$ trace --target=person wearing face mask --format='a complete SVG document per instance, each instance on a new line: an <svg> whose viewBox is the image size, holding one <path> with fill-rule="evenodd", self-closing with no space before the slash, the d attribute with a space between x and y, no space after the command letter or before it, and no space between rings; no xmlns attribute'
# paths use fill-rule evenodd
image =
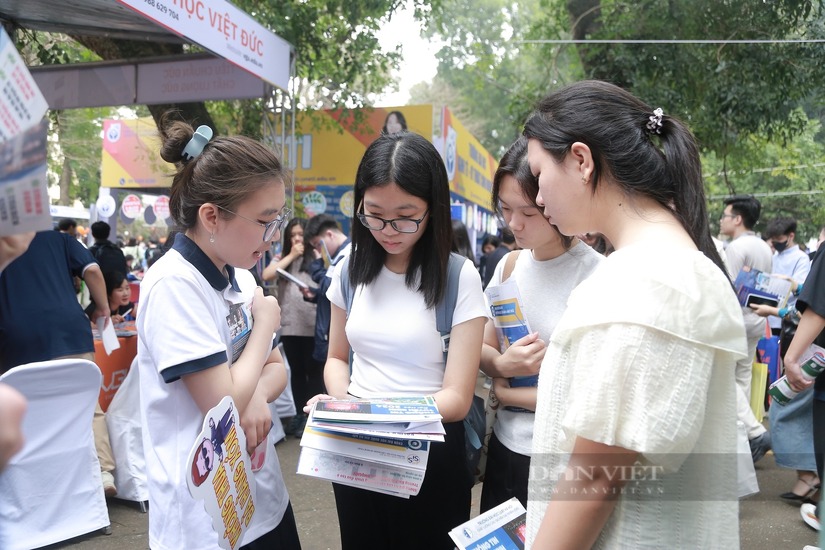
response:
<svg viewBox="0 0 825 550"><path fill-rule="evenodd" d="M810 270L810 260L807 254L803 252L795 241L797 223L795 219L787 217L779 217L769 223L766 230L766 236L775 251L772 258L772 273L788 276L798 284L803 284ZM773 335L780 335L781 321L777 316L772 316L768 319ZM787 307L793 306L796 301L796 296L789 296Z"/></svg>

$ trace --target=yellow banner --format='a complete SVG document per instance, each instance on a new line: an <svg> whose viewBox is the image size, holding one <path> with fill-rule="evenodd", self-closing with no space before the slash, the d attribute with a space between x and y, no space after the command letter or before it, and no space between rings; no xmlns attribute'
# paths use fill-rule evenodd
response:
<svg viewBox="0 0 825 550"><path fill-rule="evenodd" d="M353 213L352 192L358 165L366 149L379 135L387 122L399 123L397 112L401 114L400 127L424 136L432 141L445 160L454 197L467 203L473 203L484 209L489 210L491 184L496 165L493 158L458 120L446 109L434 109L432 105L377 108L366 108L358 110L329 110L297 114L295 139L297 164L294 175L297 215L308 216L323 213L334 215L346 228Z"/></svg>
<svg viewBox="0 0 825 550"><path fill-rule="evenodd" d="M170 187L172 175L175 171L174 165L167 163L160 158L160 140L154 120L150 117L130 120L104 120L104 133L101 168L101 186L109 188L143 188Z"/></svg>
<svg viewBox="0 0 825 550"><path fill-rule="evenodd" d="M487 210L491 208L491 191L493 177L498 163L473 135L454 116L449 109L444 107L442 118L442 134L444 141L443 155L451 185L451 191L470 202L479 205Z"/></svg>
<svg viewBox="0 0 825 550"><path fill-rule="evenodd" d="M407 129L432 140L433 132L433 107L428 105L385 108L371 108L356 110L327 110L298 114L296 122L297 164L295 175L296 186L315 185L353 185L358 165L367 147L379 136L387 118L392 112L399 111L405 120Z"/></svg>

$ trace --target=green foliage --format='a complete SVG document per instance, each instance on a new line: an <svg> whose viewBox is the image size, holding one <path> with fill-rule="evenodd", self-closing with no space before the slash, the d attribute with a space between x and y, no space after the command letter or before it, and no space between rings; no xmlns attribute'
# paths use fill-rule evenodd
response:
<svg viewBox="0 0 825 550"><path fill-rule="evenodd" d="M522 123L538 99L552 86L569 79L577 64L575 56L571 59L569 52L557 50L549 55L536 55L536 47L521 42L534 37L532 27L536 14L542 12L540 0L526 0L516 3L503 0L450 0L442 2L433 12L432 25L425 31L428 37L444 43L438 54L439 65L438 74L431 85L419 85L411 90L412 102L448 106L467 127L495 157L500 157L520 133Z"/></svg>
<svg viewBox="0 0 825 550"><path fill-rule="evenodd" d="M598 78L621 85L668 114L686 120L702 146L712 224L716 231L723 198L735 193L755 193L763 203L762 225L777 216L794 216L799 222L800 240L816 236L825 219L825 195L820 175L825 161L825 135L819 121L825 119L820 90L825 86L823 45L766 41L825 38L823 0L783 0L747 3L740 0L524 0L520 2L445 0L435 14L429 35L443 41L438 75L431 86L415 87L412 98L447 103L495 156L501 153L509 138L517 134L530 107L551 89L581 78ZM761 40L760 44L639 44L557 43L568 40L637 40Z"/></svg>
<svg viewBox="0 0 825 550"><path fill-rule="evenodd" d="M647 101L688 122L704 148L725 156L750 135L763 135L772 141L785 142L804 130L806 117L795 114L794 108L825 85L825 64L820 43L768 43L755 44L576 44L586 77L608 80L632 91ZM544 38L555 38L570 33L589 40L621 38L627 40L748 40L823 39L825 33L821 0L780 0L768 2L745 2L737 0L639 0L632 2L621 0L550 0L558 9L564 5L569 11L569 19L544 20L537 26Z"/></svg>
<svg viewBox="0 0 825 550"><path fill-rule="evenodd" d="M825 149L822 145L825 132L819 120L806 121L801 134L784 144L778 144L761 137L751 137L739 149L738 154L727 159L727 163L714 153L707 153L703 159L706 187L710 201L711 225L718 231L718 217L723 209L723 199L731 194L740 193L752 193L761 201L763 209L761 219L755 229L761 232L770 220L779 217L792 217L798 221L797 242L803 242L818 236L820 228L825 224L825 194L821 175L825 165Z"/></svg>
<svg viewBox="0 0 825 550"><path fill-rule="evenodd" d="M112 117L115 111L109 107L99 109L79 109L59 111L52 111L52 129L59 139L53 141L49 157L52 171L58 172L64 170L66 166L64 160L69 164L72 181L67 190L68 198L66 204L71 205L75 200L79 200L85 205L89 205L97 199L100 182L100 168L102 149L102 133L103 119Z"/></svg>
<svg viewBox="0 0 825 550"><path fill-rule="evenodd" d="M237 5L294 46L297 55L296 64L297 76L304 91L309 92L304 99L308 107L349 104L363 106L367 93L381 90L391 81L390 70L398 66L401 54L393 52L386 56L378 55L380 49L376 35L382 21L399 7L400 2L396 0L370 0L361 2L309 0L299 2L280 0L273 0L263 3L258 0L238 0Z"/></svg>

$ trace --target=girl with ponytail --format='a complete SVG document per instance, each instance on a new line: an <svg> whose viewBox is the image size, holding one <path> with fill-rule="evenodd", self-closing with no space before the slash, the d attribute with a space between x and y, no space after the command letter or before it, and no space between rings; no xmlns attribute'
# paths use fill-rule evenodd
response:
<svg viewBox="0 0 825 550"><path fill-rule="evenodd" d="M601 232L616 249L570 296L567 310L550 338L539 378L528 507L528 546L535 548L698 548L739 546L736 453L736 409L734 365L746 352L741 310L710 236L698 149L691 132L680 122L612 84L585 80L557 91L542 100L525 125L530 169L540 182L537 202L550 222L566 235Z"/></svg>

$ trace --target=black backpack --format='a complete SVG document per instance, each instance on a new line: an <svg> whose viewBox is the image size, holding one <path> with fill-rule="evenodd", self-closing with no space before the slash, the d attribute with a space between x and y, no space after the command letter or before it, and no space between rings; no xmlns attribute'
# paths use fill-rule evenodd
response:
<svg viewBox="0 0 825 550"><path fill-rule="evenodd" d="M107 273L113 271L118 271L126 275L127 273L127 268L124 254L120 249L110 242L98 244L92 245L89 249L95 258L103 273Z"/></svg>

